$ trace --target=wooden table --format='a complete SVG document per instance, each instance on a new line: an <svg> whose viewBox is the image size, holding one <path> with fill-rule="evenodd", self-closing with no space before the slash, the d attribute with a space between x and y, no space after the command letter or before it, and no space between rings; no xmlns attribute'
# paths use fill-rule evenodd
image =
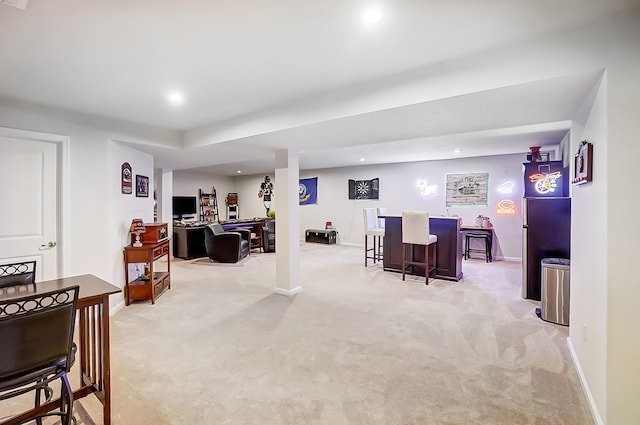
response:
<svg viewBox="0 0 640 425"><path fill-rule="evenodd" d="M124 255L125 287L125 304L128 306L132 301L141 300L151 300L152 304L155 304L155 299L166 289L170 289L170 262L169 237L154 243L143 243L141 247L126 246L123 251ZM146 280L139 276L130 281L129 272L129 264L144 263L149 264L149 275ZM166 271L156 272L154 262L164 256L167 258Z"/></svg>
<svg viewBox="0 0 640 425"><path fill-rule="evenodd" d="M231 220L225 221L221 221L220 224L225 231L232 231L235 229L245 229L249 230L251 234L250 241L250 250L259 248L262 253L262 229L269 218L252 218L254 219Z"/></svg>
<svg viewBox="0 0 640 425"><path fill-rule="evenodd" d="M77 305L79 328L79 345L80 387L73 392L74 401L93 393L103 405L103 425L111 425L110 361L109 312L109 295L121 292L121 289L93 275L88 274L77 276L40 282L30 286L29 292L21 291L9 294L0 293L0 299L7 299L57 290L79 285L79 292ZM59 408L59 400L54 400L23 413L9 420L6 425L20 424L29 418Z"/></svg>
<svg viewBox="0 0 640 425"><path fill-rule="evenodd" d="M462 234L467 233L483 233L487 234L488 238L489 249L489 253L488 253L490 261L492 261L493 233L493 227L494 226L490 225L486 227L475 225L461 225L460 230Z"/></svg>

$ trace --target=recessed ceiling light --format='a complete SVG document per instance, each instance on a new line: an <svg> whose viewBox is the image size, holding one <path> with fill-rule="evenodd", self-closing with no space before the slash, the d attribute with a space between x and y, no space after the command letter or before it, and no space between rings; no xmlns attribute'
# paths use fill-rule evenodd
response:
<svg viewBox="0 0 640 425"><path fill-rule="evenodd" d="M243 172L241 170L237 170L236 172L237 174L241 174Z"/></svg>
<svg viewBox="0 0 640 425"><path fill-rule="evenodd" d="M364 162L365 160L365 158L360 158L359 160L360 162Z"/></svg>
<svg viewBox="0 0 640 425"><path fill-rule="evenodd" d="M175 105L179 105L183 104L184 100L184 96L181 93L177 92L172 92L168 94L167 98L170 104Z"/></svg>
<svg viewBox="0 0 640 425"><path fill-rule="evenodd" d="M461 153L461 149L460 148L456 148L454 151L455 154L457 154Z"/></svg>
<svg viewBox="0 0 640 425"><path fill-rule="evenodd" d="M374 8L370 8L372 9L367 10L363 16L362 20L366 23L375 23L380 21L382 15L379 9Z"/></svg>

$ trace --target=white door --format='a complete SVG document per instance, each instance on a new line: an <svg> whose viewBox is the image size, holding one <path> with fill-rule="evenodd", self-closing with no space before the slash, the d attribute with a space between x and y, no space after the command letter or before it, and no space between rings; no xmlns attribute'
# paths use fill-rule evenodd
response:
<svg viewBox="0 0 640 425"><path fill-rule="evenodd" d="M56 143L9 137L3 137L0 132L0 263L10 263L25 260L36 260L36 280L58 278L57 237L58 188Z"/></svg>

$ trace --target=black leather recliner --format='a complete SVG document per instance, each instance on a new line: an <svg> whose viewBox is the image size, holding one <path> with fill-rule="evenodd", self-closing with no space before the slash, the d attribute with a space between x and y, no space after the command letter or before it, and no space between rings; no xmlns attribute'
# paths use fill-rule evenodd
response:
<svg viewBox="0 0 640 425"><path fill-rule="evenodd" d="M268 252L275 252L276 246L276 237L275 220L267 220L262 228L262 234L263 252L267 253Z"/></svg>
<svg viewBox="0 0 640 425"><path fill-rule="evenodd" d="M243 229L235 229L232 231L225 231L221 225L217 223L212 223L204 227L205 243L205 248L208 256L211 260L226 263L235 263L247 256L250 251L250 231Z"/></svg>

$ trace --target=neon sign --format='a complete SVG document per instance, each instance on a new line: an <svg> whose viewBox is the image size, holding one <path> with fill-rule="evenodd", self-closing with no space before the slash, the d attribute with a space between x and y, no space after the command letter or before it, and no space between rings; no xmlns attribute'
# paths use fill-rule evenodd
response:
<svg viewBox="0 0 640 425"><path fill-rule="evenodd" d="M497 215L515 215L516 213L516 203L512 200L506 199L498 202L496 212Z"/></svg>
<svg viewBox="0 0 640 425"><path fill-rule="evenodd" d="M515 187L515 183L512 181L506 181L506 182L499 184L496 189L499 193L508 194L514 193L513 192Z"/></svg>
<svg viewBox="0 0 640 425"><path fill-rule="evenodd" d="M535 184L535 189L537 193L542 194L546 194L550 193L555 192L558 186L558 180L560 180L562 176L562 171L556 171L551 173L546 174L540 173L536 173L529 176L530 182Z"/></svg>
<svg viewBox="0 0 640 425"><path fill-rule="evenodd" d="M427 181L423 179L417 181L417 186L419 193L423 196L435 196L437 191L437 185L429 185Z"/></svg>

